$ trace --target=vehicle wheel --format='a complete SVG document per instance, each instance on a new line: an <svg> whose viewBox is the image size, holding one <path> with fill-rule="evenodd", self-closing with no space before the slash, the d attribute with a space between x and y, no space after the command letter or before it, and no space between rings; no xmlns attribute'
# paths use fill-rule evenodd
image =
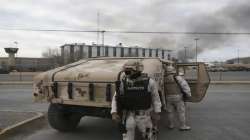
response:
<svg viewBox="0 0 250 140"><path fill-rule="evenodd" d="M68 132L74 130L77 126L80 121L80 120L82 116L79 114L73 112L69 112L64 106L57 104L50 104L48 111L48 121L51 127L59 131L64 132Z"/></svg>

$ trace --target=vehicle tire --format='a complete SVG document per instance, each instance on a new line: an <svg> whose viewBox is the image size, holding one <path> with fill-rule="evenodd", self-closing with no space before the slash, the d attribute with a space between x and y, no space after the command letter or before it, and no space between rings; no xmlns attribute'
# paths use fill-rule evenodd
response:
<svg viewBox="0 0 250 140"><path fill-rule="evenodd" d="M66 132L73 131L77 126L80 121L80 120L82 116L80 114L68 111L64 106L57 104L50 104L48 111L48 121L51 127L57 130L62 132Z"/></svg>

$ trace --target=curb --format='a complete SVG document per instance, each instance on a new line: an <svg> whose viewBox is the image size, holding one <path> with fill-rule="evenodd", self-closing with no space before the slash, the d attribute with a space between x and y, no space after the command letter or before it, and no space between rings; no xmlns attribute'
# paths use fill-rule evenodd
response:
<svg viewBox="0 0 250 140"><path fill-rule="evenodd" d="M250 81L211 81L210 84L250 84Z"/></svg>
<svg viewBox="0 0 250 140"><path fill-rule="evenodd" d="M45 119L45 115L43 113L37 112L33 112L31 113L36 113L37 115L33 117L20 122L13 125L9 126L6 128L0 131L0 139L6 138L9 134L12 134L20 128L20 129L25 126L32 123L32 122L42 120L40 119Z"/></svg>

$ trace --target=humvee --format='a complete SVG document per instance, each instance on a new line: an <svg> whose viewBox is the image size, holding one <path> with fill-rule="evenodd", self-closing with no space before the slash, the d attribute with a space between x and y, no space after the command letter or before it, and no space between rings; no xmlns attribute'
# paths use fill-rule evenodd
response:
<svg viewBox="0 0 250 140"><path fill-rule="evenodd" d="M86 59L54 69L42 73L34 77L33 92L34 99L36 102L45 101L50 103L48 110L48 120L50 125L55 129L62 131L71 131L75 129L83 116L92 116L106 118L111 118L110 112L112 97L114 95L116 87L116 82L119 78L118 73L121 73L122 67L129 59L137 59L143 62L144 68L144 73L146 73L155 80L158 85L160 97L164 108L166 104L164 89L164 74L166 74L165 66L171 64L176 65L178 73L180 71L185 73L185 76L191 88L192 97L187 101L192 102L200 102L205 96L210 80L209 76L204 63L175 64L171 61L155 58L134 58L130 57L114 58L109 58L94 58Z"/></svg>

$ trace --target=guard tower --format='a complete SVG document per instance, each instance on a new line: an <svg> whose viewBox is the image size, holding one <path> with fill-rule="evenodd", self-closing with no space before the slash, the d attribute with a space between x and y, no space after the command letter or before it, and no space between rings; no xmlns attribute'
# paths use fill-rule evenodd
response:
<svg viewBox="0 0 250 140"><path fill-rule="evenodd" d="M4 48L6 53L8 53L9 57L8 58L8 70L10 71L15 69L16 68L15 55L18 51L18 48Z"/></svg>

